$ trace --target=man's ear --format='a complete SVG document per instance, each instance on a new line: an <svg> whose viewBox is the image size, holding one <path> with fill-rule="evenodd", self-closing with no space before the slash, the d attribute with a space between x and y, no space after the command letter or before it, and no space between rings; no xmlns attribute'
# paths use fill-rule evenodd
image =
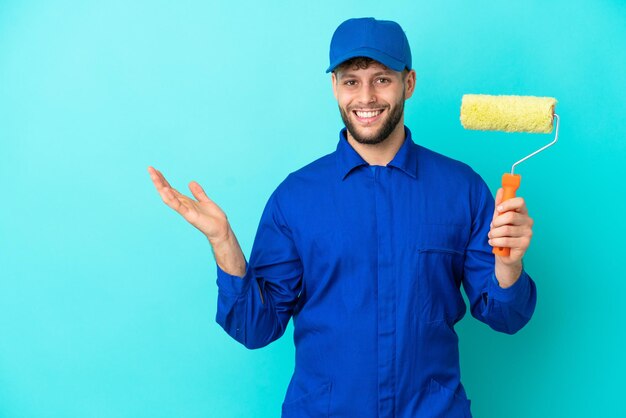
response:
<svg viewBox="0 0 626 418"><path fill-rule="evenodd" d="M415 88L416 80L416 73L414 69L410 70L408 74L406 75L404 85L405 83L405 100L410 98L414 92Z"/></svg>
<svg viewBox="0 0 626 418"><path fill-rule="evenodd" d="M335 73L334 70L331 74L331 79L333 91L333 93L336 99L337 99L337 88L336 84L337 82L337 78Z"/></svg>

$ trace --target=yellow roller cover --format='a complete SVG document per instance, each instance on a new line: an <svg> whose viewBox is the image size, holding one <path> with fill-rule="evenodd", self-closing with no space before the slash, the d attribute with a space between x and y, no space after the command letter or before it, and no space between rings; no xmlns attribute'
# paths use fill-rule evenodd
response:
<svg viewBox="0 0 626 418"><path fill-rule="evenodd" d="M553 121L554 109L557 102L555 98L530 96L466 94L462 99L460 120L464 128L474 130L489 130L511 132L551 133L553 127Z"/></svg>

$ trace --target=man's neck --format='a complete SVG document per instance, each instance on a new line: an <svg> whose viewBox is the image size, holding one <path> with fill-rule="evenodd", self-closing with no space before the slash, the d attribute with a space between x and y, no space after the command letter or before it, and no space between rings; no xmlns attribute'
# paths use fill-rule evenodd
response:
<svg viewBox="0 0 626 418"><path fill-rule="evenodd" d="M347 133L347 139L349 143L355 150L368 164L386 166L394 157L404 142L405 136L403 119L402 119L391 134L383 141L377 144L363 144L356 141L352 136L348 130Z"/></svg>

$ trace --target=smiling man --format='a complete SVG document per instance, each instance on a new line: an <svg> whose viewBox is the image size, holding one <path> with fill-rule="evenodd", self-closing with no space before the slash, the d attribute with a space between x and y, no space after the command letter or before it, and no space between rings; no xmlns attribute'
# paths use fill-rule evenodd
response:
<svg viewBox="0 0 626 418"><path fill-rule="evenodd" d="M406 70L401 73L391 70L370 58L362 57L357 57L342 63L332 74L333 90L338 102L341 116L350 138L364 144L378 144L384 141L395 131L399 132L403 138L403 123L404 104L406 97L405 87L409 88L408 92L409 98L413 91L415 83L415 72ZM363 95L368 96L363 99Z"/></svg>
<svg viewBox="0 0 626 418"><path fill-rule="evenodd" d="M196 201L172 189L161 173L149 166L154 183L165 202L206 235L216 256L218 293L217 322L235 339L251 349L262 347L281 337L293 317L296 364L282 407L282 417L357 417L362 418L471 417L470 403L460 379L458 340L453 326L465 315L466 307L460 289L463 285L473 316L498 331L513 334L530 320L536 303L536 286L522 267L522 258L530 243L533 225L522 197L501 203L501 189L494 200L484 181L468 166L416 144L409 128L404 125L404 103L415 91L415 78L408 41L401 27L395 22L365 18L345 20L334 33L330 48L331 83L345 127L340 131L337 150L288 175L269 198L261 219L248 263L224 214L195 181L189 184ZM510 257L494 257L491 246L511 247Z"/></svg>

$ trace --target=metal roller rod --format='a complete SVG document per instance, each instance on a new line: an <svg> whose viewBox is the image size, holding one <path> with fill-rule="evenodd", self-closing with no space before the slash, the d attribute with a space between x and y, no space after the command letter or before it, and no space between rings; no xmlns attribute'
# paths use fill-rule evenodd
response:
<svg viewBox="0 0 626 418"><path fill-rule="evenodd" d="M559 117L556 113L553 115L555 119L556 117L555 136L554 140L550 143L546 145L529 155L518 161L514 163L511 170L511 174L514 174L515 166L519 164L533 156L553 145L557 142L558 138L559 122Z"/></svg>

